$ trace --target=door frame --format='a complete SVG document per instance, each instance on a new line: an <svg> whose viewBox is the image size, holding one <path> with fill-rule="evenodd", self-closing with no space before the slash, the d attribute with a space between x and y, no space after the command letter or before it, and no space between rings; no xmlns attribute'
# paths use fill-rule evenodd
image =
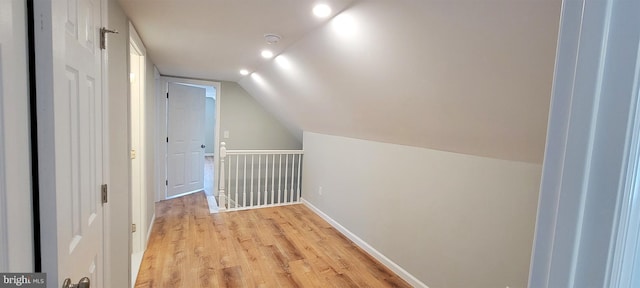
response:
<svg viewBox="0 0 640 288"><path fill-rule="evenodd" d="M130 160L130 174L131 216L131 224L136 224L140 228L137 232L138 239L134 238L132 232L131 237L132 253L143 252L146 247L146 238L143 232L143 228L148 227L146 220L146 209L147 197L146 193L148 184L146 175L148 168L146 165L146 159L147 155L146 146L145 128L148 128L145 121L146 117L145 103L146 91L146 64L147 58L145 46L131 22L129 22L129 45L130 49L129 54L130 59L129 64L129 71L131 76L131 64L134 60L130 58L133 53L138 54L142 62L139 65L138 85L140 89L138 91L138 103L134 106L131 99L133 99L131 81L129 81L129 130L129 151L133 151L133 140L132 133L136 132L133 128L133 116L137 116L139 125L137 133L139 139L136 149L136 158L138 161L138 179L139 183L137 191L134 189L133 164ZM134 249L138 246L139 250Z"/></svg>
<svg viewBox="0 0 640 288"><path fill-rule="evenodd" d="M640 204L637 200L638 169L640 154L640 21L637 15L640 3L629 1L582 1L563 2L547 136L529 278L529 287L583 287L587 286L628 287L633 275L633 265L640 260L637 255L640 239L637 235L640 212Z"/></svg>
<svg viewBox="0 0 640 288"><path fill-rule="evenodd" d="M172 76L161 75L159 87L157 87L158 95L158 99L157 103L158 107L157 120L159 132L158 147L160 147L156 152L156 159L164 159L157 162L157 170L162 172L162 177L158 179L158 186L156 198L158 201L167 199L167 187L165 182L168 178L168 144L166 141L168 134L167 128L168 122L168 101L166 96L168 92L168 84L171 82L215 87L216 91L216 120L214 136L215 146L214 151L219 151L220 112L220 108L222 99L221 86L221 82L210 80L195 79ZM214 157L214 161L215 173L218 173L219 161L218 157ZM213 177L214 181L213 187L217 187L217 183L218 177ZM208 196L217 196L218 188L213 194Z"/></svg>

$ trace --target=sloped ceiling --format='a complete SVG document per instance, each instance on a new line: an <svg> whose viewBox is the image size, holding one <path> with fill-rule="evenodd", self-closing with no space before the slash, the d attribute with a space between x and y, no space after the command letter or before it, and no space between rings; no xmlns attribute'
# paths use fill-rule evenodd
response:
<svg viewBox="0 0 640 288"><path fill-rule="evenodd" d="M121 6L134 25L145 45L147 51L160 71L166 75L237 82L241 77L239 70L243 68L254 70L266 61L260 56L261 49L270 49L276 54L308 33L325 23L327 19L312 18L312 9L316 0L118 0ZM332 6L335 15L354 0L322 0ZM270 45L265 42L264 34L275 33L283 37L279 43Z"/></svg>
<svg viewBox="0 0 640 288"><path fill-rule="evenodd" d="M119 0L144 41L148 52L162 74L206 79L238 81L250 94L288 124L307 131L415 146L502 159L540 163L543 155L561 0L326 0L336 11L332 19L319 20L310 15L315 0ZM264 33L279 33L285 38L272 48L280 56L271 60L260 59L259 50L268 47L262 38ZM237 71L243 66L256 73L242 78Z"/></svg>
<svg viewBox="0 0 640 288"><path fill-rule="evenodd" d="M543 156L561 2L557 0L496 0L416 1L411 0L377 1L370 0L357 2L320 28L310 33L283 51L280 56L238 83L272 110L307 131L394 143L503 159L539 163Z"/></svg>

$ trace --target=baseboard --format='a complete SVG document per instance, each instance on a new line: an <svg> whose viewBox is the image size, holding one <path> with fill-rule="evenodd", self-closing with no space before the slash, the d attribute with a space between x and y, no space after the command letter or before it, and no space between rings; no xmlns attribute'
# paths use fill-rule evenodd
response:
<svg viewBox="0 0 640 288"><path fill-rule="evenodd" d="M148 248L148 244L149 240L152 230L153 227L155 222L155 217L156 217L155 213L154 213L151 219L149 227L147 232L145 244L145 251L147 246Z"/></svg>
<svg viewBox="0 0 640 288"><path fill-rule="evenodd" d="M140 250L140 252L133 253L131 256L131 288L135 287L136 280L139 273L141 264L143 259L144 252Z"/></svg>
<svg viewBox="0 0 640 288"><path fill-rule="evenodd" d="M219 212L219 208L217 202L215 198L215 196L206 195L207 201L209 208L210 213L217 213Z"/></svg>
<svg viewBox="0 0 640 288"><path fill-rule="evenodd" d="M396 274L414 287L419 287L428 288L428 286L415 277L381 253L343 226L309 202L305 198L301 198L302 203L326 221L332 226L352 241L358 246Z"/></svg>

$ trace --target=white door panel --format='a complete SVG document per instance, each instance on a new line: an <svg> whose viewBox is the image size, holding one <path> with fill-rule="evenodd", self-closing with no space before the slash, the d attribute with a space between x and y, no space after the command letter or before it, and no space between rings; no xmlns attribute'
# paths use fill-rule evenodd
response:
<svg viewBox="0 0 640 288"><path fill-rule="evenodd" d="M104 125L102 83L102 52L99 45L101 10L102 3L98 0L67 0L52 2L51 12L53 47L41 47L37 55L45 55L48 48L53 51L53 95L46 91L48 83L39 82L38 98L44 98L42 102L52 102L52 107L43 107L39 104L38 122L44 126L39 125L38 137L44 139L38 148L42 156L45 152L54 153L42 157L42 167L55 167L55 172L42 169L41 193L55 193L55 203L47 203L41 218L55 219L54 225L47 225L47 220L43 220L43 239L58 239L49 243L43 243L43 267L45 271L56 276L48 278L58 283L50 283L50 287L59 287L65 278L70 278L75 284L83 277L90 277L91 287L103 287L103 209L101 201L101 186L103 182L103 129ZM57 243L56 261L44 258L51 255L51 243ZM36 0L36 9L48 9ZM50 187L49 177L53 177L54 188ZM53 137L53 148L47 144ZM53 134L49 132L45 129L53 129Z"/></svg>
<svg viewBox="0 0 640 288"><path fill-rule="evenodd" d="M204 115L206 89L170 82L169 86L168 117L168 135L169 139L168 148L168 183L167 198L173 197L187 193L199 191L204 188L204 147Z"/></svg>
<svg viewBox="0 0 640 288"><path fill-rule="evenodd" d="M59 146L57 150L59 172L64 172L56 178L62 180L58 192L64 201L58 202L61 214L58 221L58 229L62 230L60 251L59 268L60 278L70 277L74 283L86 275L91 279L92 287L101 287L102 255L103 230L102 207L100 201L102 178L102 126L101 60L101 52L96 42L99 35L100 2L96 0L67 0L67 17L65 25L65 67L67 78L67 94L59 98L60 110L58 127L64 128L59 134Z"/></svg>

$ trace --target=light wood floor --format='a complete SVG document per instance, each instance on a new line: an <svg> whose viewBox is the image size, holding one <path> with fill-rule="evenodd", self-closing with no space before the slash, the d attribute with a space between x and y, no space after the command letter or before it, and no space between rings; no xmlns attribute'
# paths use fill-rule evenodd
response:
<svg viewBox="0 0 640 288"><path fill-rule="evenodd" d="M327 223L303 205L295 205L216 214L210 215L203 192L158 203L156 209L157 216L135 287L345 287L411 287L407 283L365 253Z"/></svg>

